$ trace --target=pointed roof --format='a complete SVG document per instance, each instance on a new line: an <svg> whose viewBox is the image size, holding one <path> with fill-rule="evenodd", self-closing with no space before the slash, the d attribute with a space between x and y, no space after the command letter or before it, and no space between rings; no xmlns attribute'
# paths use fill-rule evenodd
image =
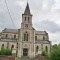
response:
<svg viewBox="0 0 60 60"><path fill-rule="evenodd" d="M24 14L31 14L30 11L29 4L27 2L27 5L25 9Z"/></svg>

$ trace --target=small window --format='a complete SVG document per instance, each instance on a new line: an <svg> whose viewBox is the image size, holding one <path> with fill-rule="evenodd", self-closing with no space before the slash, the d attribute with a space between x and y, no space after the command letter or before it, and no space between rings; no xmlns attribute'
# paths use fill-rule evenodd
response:
<svg viewBox="0 0 60 60"><path fill-rule="evenodd" d="M4 44L3 43L1 48L4 48Z"/></svg>
<svg viewBox="0 0 60 60"><path fill-rule="evenodd" d="M35 40L37 40L37 36L35 36Z"/></svg>
<svg viewBox="0 0 60 60"><path fill-rule="evenodd" d="M25 20L26 22L26 18L25 16Z"/></svg>
<svg viewBox="0 0 60 60"><path fill-rule="evenodd" d="M9 48L9 42L7 42L7 48Z"/></svg>
<svg viewBox="0 0 60 60"><path fill-rule="evenodd" d="M45 50L47 53L48 51L48 47L46 45Z"/></svg>
<svg viewBox="0 0 60 60"><path fill-rule="evenodd" d="M16 35L14 35L14 38L16 38Z"/></svg>
<svg viewBox="0 0 60 60"><path fill-rule="evenodd" d="M6 38L8 38L8 34L6 34Z"/></svg>
<svg viewBox="0 0 60 60"><path fill-rule="evenodd" d="M43 40L45 40L45 36L43 36Z"/></svg>
<svg viewBox="0 0 60 60"><path fill-rule="evenodd" d="M30 19L28 16L28 23Z"/></svg>
<svg viewBox="0 0 60 60"><path fill-rule="evenodd" d="M39 46L36 46L36 52L38 52Z"/></svg>
<svg viewBox="0 0 60 60"><path fill-rule="evenodd" d="M11 47L11 51L14 47L14 46L13 44Z"/></svg>

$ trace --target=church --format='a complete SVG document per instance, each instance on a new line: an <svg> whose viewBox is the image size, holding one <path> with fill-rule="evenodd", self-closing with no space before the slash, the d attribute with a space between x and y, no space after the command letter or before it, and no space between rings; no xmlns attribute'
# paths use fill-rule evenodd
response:
<svg viewBox="0 0 60 60"><path fill-rule="evenodd" d="M49 53L51 49L51 42L49 41L49 37L47 32L45 31L36 31L36 29L34 29L32 21L32 15L30 11L29 5L27 2L27 5L23 14L22 15L22 19L21 28L19 29L10 29L6 28L3 30L2 31L1 33L0 31L0 49L3 48L7 48L12 49L12 53L15 53L18 57L27 56L30 58L36 57L38 54L42 54L42 51L45 51Z"/></svg>

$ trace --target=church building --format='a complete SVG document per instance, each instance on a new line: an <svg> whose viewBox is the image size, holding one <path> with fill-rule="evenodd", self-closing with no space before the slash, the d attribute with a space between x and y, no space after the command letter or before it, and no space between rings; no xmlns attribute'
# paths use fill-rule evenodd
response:
<svg viewBox="0 0 60 60"><path fill-rule="evenodd" d="M5 28L0 34L0 50L3 46L3 48L7 48L12 49L12 53L16 53L16 54L18 57L27 56L31 58L35 57L39 54L42 54L42 51L45 51L49 53L51 48L51 42L49 41L49 37L47 32L45 31L36 31L36 29L34 29L32 22L32 15L30 11L29 5L27 2L27 5L23 14L22 15L22 19L21 28L19 29L11 29Z"/></svg>

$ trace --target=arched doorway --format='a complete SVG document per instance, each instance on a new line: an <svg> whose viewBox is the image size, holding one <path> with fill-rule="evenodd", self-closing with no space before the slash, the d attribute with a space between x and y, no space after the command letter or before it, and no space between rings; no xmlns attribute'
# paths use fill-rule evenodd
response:
<svg viewBox="0 0 60 60"><path fill-rule="evenodd" d="M29 49L25 48L23 50L23 56L28 56L28 50Z"/></svg>

